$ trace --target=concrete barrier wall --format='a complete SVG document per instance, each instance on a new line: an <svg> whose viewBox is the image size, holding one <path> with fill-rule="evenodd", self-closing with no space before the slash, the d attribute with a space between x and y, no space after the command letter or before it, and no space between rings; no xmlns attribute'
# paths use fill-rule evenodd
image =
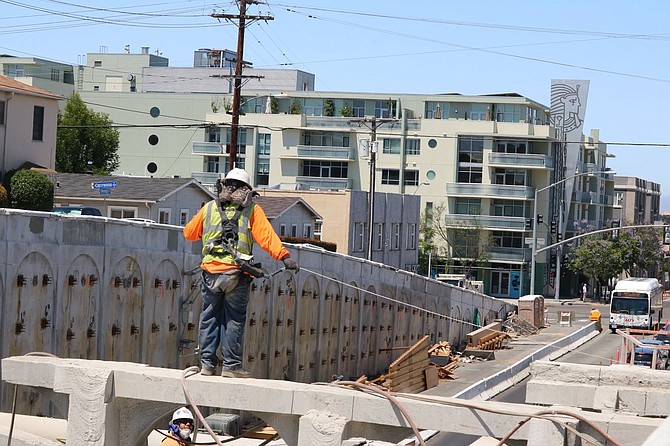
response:
<svg viewBox="0 0 670 446"><path fill-rule="evenodd" d="M71 217L45 213L0 209L0 251L4 260L0 266L0 335L0 354L5 357L40 351L63 357L137 362L159 367L182 368L197 364L197 329L201 305L199 272L200 246L185 241L179 227L88 217ZM484 324L513 310L514 306L489 297L380 264L325 251L314 246L288 246L302 268L298 274L284 271L252 283L245 341L245 364L256 377L309 382L332 380L333 376L356 377L383 373L402 350L392 348L410 346L427 333L433 342L444 339L458 346L475 327L471 324L476 311ZM19 396L22 414L50 415L57 411L52 402L27 388ZM271 273L283 266L258 249L255 255ZM1 408L9 409L9 390L3 385L0 389Z"/></svg>

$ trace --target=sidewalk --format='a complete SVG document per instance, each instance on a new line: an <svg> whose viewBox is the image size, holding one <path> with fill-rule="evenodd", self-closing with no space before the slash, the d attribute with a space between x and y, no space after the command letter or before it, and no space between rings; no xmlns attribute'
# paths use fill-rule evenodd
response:
<svg viewBox="0 0 670 446"><path fill-rule="evenodd" d="M495 351L495 359L487 361L479 360L469 363L462 363L453 371L458 378L454 380L442 380L437 386L422 393L428 395L455 397L467 399L489 399L527 377L530 363L537 360L553 359L559 357L598 334L593 322L589 321L589 312L595 306L602 310L605 305L594 302L582 302L576 299L567 299L555 301L549 299L544 301L547 309L547 325L534 335L522 336L511 340L507 348ZM571 321L571 325L560 324L558 312L571 312L574 316Z"/></svg>

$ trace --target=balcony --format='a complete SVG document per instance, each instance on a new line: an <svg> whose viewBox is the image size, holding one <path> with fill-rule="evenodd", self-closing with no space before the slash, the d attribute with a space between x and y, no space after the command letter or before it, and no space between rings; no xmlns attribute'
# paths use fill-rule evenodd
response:
<svg viewBox="0 0 670 446"><path fill-rule="evenodd" d="M297 150L298 158L318 159L333 160L348 161L353 159L351 147L315 146L297 145Z"/></svg>
<svg viewBox="0 0 670 446"><path fill-rule="evenodd" d="M525 217L516 217L481 215L455 214L445 215L445 222L446 226L466 229L471 228L493 230L514 230L525 231Z"/></svg>
<svg viewBox="0 0 670 446"><path fill-rule="evenodd" d="M193 178L202 184L207 185L211 185L215 184L217 179L219 179L220 175L218 172L191 172L191 177Z"/></svg>
<svg viewBox="0 0 670 446"><path fill-rule="evenodd" d="M192 154L213 155L218 155L222 154L222 148L221 144L214 142L208 142L194 141L192 144Z"/></svg>
<svg viewBox="0 0 670 446"><path fill-rule="evenodd" d="M539 169L553 169L553 159L547 155L537 154L524 154L502 153L493 152L489 154L489 165L496 167L504 167L513 166L518 168Z"/></svg>
<svg viewBox="0 0 670 446"><path fill-rule="evenodd" d="M596 204L608 206L613 206L613 196L604 194L599 194L595 192L584 192L574 191L573 194L573 201L588 204Z"/></svg>
<svg viewBox="0 0 670 446"><path fill-rule="evenodd" d="M499 262L512 262L525 263L531 260L531 248L515 248L495 247L491 247L489 250L489 260Z"/></svg>
<svg viewBox="0 0 670 446"><path fill-rule="evenodd" d="M351 189L351 180L347 178L314 177L302 176L297 176L296 181L299 190L338 190Z"/></svg>
<svg viewBox="0 0 670 446"><path fill-rule="evenodd" d="M446 188L446 192L448 196L459 197L487 197L507 199L533 199L535 190L533 187L505 185L472 183L447 183Z"/></svg>

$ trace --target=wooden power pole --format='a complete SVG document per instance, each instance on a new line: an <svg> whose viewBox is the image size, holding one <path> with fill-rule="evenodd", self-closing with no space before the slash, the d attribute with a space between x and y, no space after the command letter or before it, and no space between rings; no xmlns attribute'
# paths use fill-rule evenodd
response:
<svg viewBox="0 0 670 446"><path fill-rule="evenodd" d="M242 71L245 63L243 59L245 27L257 20L273 20L273 16L255 15L247 15L246 10L247 4L258 4L263 2L255 0L239 0L239 14L210 14L213 18L230 20L233 24L233 19L237 19L238 35L234 81L232 112L231 133L229 147L229 170L234 169L237 159L237 152L241 95L242 81Z"/></svg>

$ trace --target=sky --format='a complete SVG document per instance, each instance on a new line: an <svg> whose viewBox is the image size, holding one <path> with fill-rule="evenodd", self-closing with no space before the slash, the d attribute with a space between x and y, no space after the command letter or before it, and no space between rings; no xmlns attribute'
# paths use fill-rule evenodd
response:
<svg viewBox="0 0 670 446"><path fill-rule="evenodd" d="M426 0L417 3L392 0L302 0L297 3L268 1L264 4L248 5L247 14L274 17L247 24L244 57L256 68L289 68L310 72L316 75L316 90L381 93L459 93L467 95L515 92L549 107L551 79L590 79L584 134L595 128L613 156L607 163L618 175L636 176L662 184L661 210L670 210L670 76L670 3L666 0L571 0L552 2L509 0L470 1ZM237 27L224 19L216 20L211 14L240 14L235 2L133 0L69 0L0 0L0 53L44 58L74 64L85 62L85 54L99 52L103 46L110 53L122 53L128 44L131 53L139 53L143 46L170 59L170 66L193 66L193 51L200 48L236 49Z"/></svg>

